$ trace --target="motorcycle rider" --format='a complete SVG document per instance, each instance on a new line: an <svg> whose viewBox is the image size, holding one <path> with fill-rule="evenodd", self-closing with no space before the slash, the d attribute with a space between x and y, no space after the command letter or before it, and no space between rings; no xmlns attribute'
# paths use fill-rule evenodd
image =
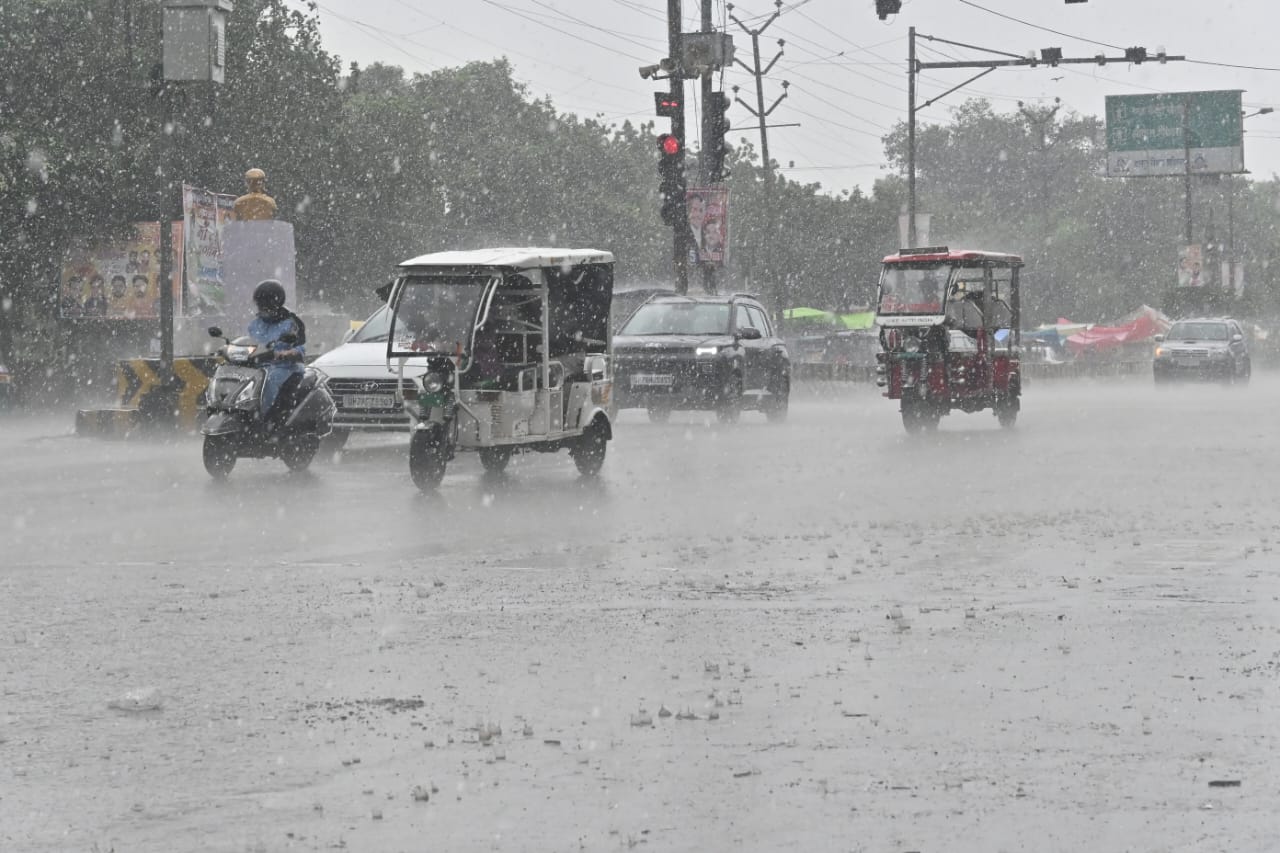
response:
<svg viewBox="0 0 1280 853"><path fill-rule="evenodd" d="M273 345L274 359L265 365L266 377L261 397L261 417L269 429L279 428L289 413L293 389L300 383L304 370L303 361L305 353L305 325L298 316L285 307L286 296L284 288L276 279L266 279L259 283L252 294L258 315L248 324L248 335L260 343ZM296 342L283 343L279 338L289 333L296 335Z"/></svg>

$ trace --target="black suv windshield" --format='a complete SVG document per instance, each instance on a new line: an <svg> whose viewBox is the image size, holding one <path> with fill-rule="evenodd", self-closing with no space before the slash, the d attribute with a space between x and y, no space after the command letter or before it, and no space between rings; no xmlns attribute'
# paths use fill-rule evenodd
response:
<svg viewBox="0 0 1280 853"><path fill-rule="evenodd" d="M624 335L726 335L729 326L730 304L724 303L675 302L658 302L644 305L638 309L620 332Z"/></svg>
<svg viewBox="0 0 1280 853"><path fill-rule="evenodd" d="M1223 323L1199 322L1177 323L1169 331L1167 338L1173 340L1227 341L1228 339L1227 325Z"/></svg>

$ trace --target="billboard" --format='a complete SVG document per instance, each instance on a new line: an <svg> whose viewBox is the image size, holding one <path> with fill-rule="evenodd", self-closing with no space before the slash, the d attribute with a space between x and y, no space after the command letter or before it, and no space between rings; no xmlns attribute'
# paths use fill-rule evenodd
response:
<svg viewBox="0 0 1280 853"><path fill-rule="evenodd" d="M686 206L692 241L691 259L701 264L724 265L728 242L728 188L699 188L689 188L686 192Z"/></svg>
<svg viewBox="0 0 1280 853"><path fill-rule="evenodd" d="M1179 176L1187 173L1198 174L1238 173L1244 171L1242 135L1241 90L1222 90L1201 92L1106 96L1107 175L1124 177Z"/></svg>
<svg viewBox="0 0 1280 853"><path fill-rule="evenodd" d="M235 196L219 194L183 184L183 267L185 271L186 313L190 315L210 314L219 315L224 312L226 302L223 269L223 234L226 223L234 219L233 211Z"/></svg>
<svg viewBox="0 0 1280 853"><path fill-rule="evenodd" d="M133 235L123 240L112 242L81 240L71 247L62 266L60 278L60 316L65 319L109 319L116 320L157 319L159 315L160 228L159 222L135 223ZM179 296L174 277L175 305Z"/></svg>

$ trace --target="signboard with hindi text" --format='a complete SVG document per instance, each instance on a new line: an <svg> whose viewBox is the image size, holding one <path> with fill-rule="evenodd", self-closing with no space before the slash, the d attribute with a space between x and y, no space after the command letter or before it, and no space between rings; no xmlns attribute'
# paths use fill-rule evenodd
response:
<svg viewBox="0 0 1280 853"><path fill-rule="evenodd" d="M1107 96L1106 102L1107 176L1117 177L1180 176L1186 174L1240 173L1244 171L1242 136L1241 90Z"/></svg>

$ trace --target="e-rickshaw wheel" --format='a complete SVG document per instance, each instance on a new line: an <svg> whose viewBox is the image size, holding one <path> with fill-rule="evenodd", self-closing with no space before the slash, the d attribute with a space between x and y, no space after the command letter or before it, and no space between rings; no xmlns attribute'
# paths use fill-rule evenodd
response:
<svg viewBox="0 0 1280 853"><path fill-rule="evenodd" d="M942 414L940 408L926 399L903 397L901 407L901 414L904 427L909 434L916 434L924 430L932 432L938 428Z"/></svg>
<svg viewBox="0 0 1280 853"><path fill-rule="evenodd" d="M422 491L432 490L438 487L443 478L447 462L446 448L435 432L418 430L413 432L411 439L409 453L410 472L415 485Z"/></svg>
<svg viewBox="0 0 1280 853"><path fill-rule="evenodd" d="M1015 398L1014 400L1000 403L997 404L995 412L999 423L1002 428L1009 429L1013 428L1016 424L1019 408L1018 402Z"/></svg>
<svg viewBox="0 0 1280 853"><path fill-rule="evenodd" d="M576 465L580 474L587 477L593 477L598 474L604 462L607 448L607 428L605 422L598 416L584 431L572 453Z"/></svg>
<svg viewBox="0 0 1280 853"><path fill-rule="evenodd" d="M491 474L501 474L505 469L512 455L512 449L508 447L486 447L478 449L478 454L485 471Z"/></svg>

